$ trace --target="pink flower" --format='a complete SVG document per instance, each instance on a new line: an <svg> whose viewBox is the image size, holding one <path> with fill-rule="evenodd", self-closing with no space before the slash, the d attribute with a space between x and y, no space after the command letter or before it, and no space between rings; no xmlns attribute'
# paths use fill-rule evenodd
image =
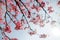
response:
<svg viewBox="0 0 60 40"><path fill-rule="evenodd" d="M48 7L49 14L50 13L54 11L52 7L50 7L52 6Z"/></svg>
<svg viewBox="0 0 60 40"><path fill-rule="evenodd" d="M6 26L4 29L5 32L11 33L11 29L10 26Z"/></svg>
<svg viewBox="0 0 60 40"><path fill-rule="evenodd" d="M41 4L42 8L43 7L45 6L45 2L42 1Z"/></svg>
<svg viewBox="0 0 60 40"><path fill-rule="evenodd" d="M6 37L4 37L3 40L8 40L8 38Z"/></svg>
<svg viewBox="0 0 60 40"><path fill-rule="evenodd" d="M40 38L46 38L48 36L46 34L42 34L41 33Z"/></svg>
<svg viewBox="0 0 60 40"><path fill-rule="evenodd" d="M17 38L13 38L10 40L19 40Z"/></svg>
<svg viewBox="0 0 60 40"><path fill-rule="evenodd" d="M36 34L36 30L28 33L31 34L29 35L33 35Z"/></svg>
<svg viewBox="0 0 60 40"><path fill-rule="evenodd" d="M60 5L60 1L59 0L57 4Z"/></svg>
<svg viewBox="0 0 60 40"><path fill-rule="evenodd" d="M17 22L16 25L15 29L18 30L20 30L22 26L22 23L21 22Z"/></svg>
<svg viewBox="0 0 60 40"><path fill-rule="evenodd" d="M41 1L43 0L38 0L39 3L43 2Z"/></svg>

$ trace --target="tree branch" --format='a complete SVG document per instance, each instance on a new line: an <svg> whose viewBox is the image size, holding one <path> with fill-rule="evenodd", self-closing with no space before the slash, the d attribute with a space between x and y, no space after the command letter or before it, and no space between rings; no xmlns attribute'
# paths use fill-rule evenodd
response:
<svg viewBox="0 0 60 40"><path fill-rule="evenodd" d="M25 19L28 25L28 27L31 28L29 29L33 31L30 26L28 21L26 17L21 9L20 4L15 0L16 4L19 8L20 10L23 15L23 16ZM20 0L21 2L22 4L22 1ZM23 5L26 7L24 4ZM28 9L27 8L27 10L28 10Z"/></svg>
<svg viewBox="0 0 60 40"><path fill-rule="evenodd" d="M45 17L43 21L47 20L46 19L46 14L50 17L51 17L47 12L38 1L39 0L35 0L43 10L45 13Z"/></svg>

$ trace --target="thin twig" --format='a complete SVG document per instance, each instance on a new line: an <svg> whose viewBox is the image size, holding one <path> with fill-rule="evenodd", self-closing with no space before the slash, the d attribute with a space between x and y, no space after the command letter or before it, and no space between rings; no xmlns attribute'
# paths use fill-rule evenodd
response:
<svg viewBox="0 0 60 40"><path fill-rule="evenodd" d="M7 14L13 23L15 24L15 23L8 13ZM10 12L9 11L9 13L10 13Z"/></svg>
<svg viewBox="0 0 60 40"><path fill-rule="evenodd" d="M7 0L5 0L6 6L5 18L6 26L9 24L7 24L6 15L8 10L7 9ZM3 31L2 33L10 40L12 40L5 34L4 30L3 29L0 31Z"/></svg>
<svg viewBox="0 0 60 40"><path fill-rule="evenodd" d="M3 36L7 37L9 40L11 40L5 33L3 28L0 26L1 34L2 32Z"/></svg>
<svg viewBox="0 0 60 40"><path fill-rule="evenodd" d="M29 11L25 4L20 0L19 0L27 10L28 11Z"/></svg>
<svg viewBox="0 0 60 40"><path fill-rule="evenodd" d="M30 26L28 21L26 17L21 9L20 4L15 0L16 4L16 6L17 4L20 10L23 15L23 16L25 19L28 25L29 28L31 28L29 29L33 31ZM24 6L25 6L25 5L24 4Z"/></svg>
<svg viewBox="0 0 60 40"><path fill-rule="evenodd" d="M45 13L45 17L43 21L47 20L46 19L46 14L50 17L52 16L48 15L47 11L46 11L38 1L39 0L35 0L43 10Z"/></svg>

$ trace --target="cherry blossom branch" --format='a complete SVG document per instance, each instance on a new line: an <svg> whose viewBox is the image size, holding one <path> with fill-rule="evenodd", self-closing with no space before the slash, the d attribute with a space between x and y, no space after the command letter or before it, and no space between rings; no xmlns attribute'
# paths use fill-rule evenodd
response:
<svg viewBox="0 0 60 40"><path fill-rule="evenodd" d="M7 37L9 40L11 39L5 34L4 30L0 25L1 34L2 32L3 36ZM6 14L7 14L7 0L5 0L6 4L6 7L5 18L6 25L4 26L7 26ZM0 0L0 2L1 2L1 1Z"/></svg>
<svg viewBox="0 0 60 40"><path fill-rule="evenodd" d="M15 24L15 23L8 13L7 14L12 22ZM10 11L9 13L11 14Z"/></svg>
<svg viewBox="0 0 60 40"><path fill-rule="evenodd" d="M8 13L9 12L11 14L7 9L7 1L5 0L6 4L6 8L5 17L6 27L8 24L7 25L6 15L8 15L11 21L15 24L15 23Z"/></svg>
<svg viewBox="0 0 60 40"><path fill-rule="evenodd" d="M21 9L20 4L15 0L16 4L19 8L20 10L23 15L23 16L25 19L28 25L28 27L31 28L29 29L33 31L30 26L28 21L26 17ZM24 5L27 10L28 10L26 6L25 6L21 0L20 0L23 5Z"/></svg>
<svg viewBox="0 0 60 40"><path fill-rule="evenodd" d="M7 11L8 11L7 8L7 0L5 0L6 6L5 18L6 25L4 26L7 27L8 23L7 25L6 15L8 14ZM1 30L3 34L3 36L7 37L9 40L11 40L5 33L3 28L0 27ZM9 14L8 16L10 17Z"/></svg>
<svg viewBox="0 0 60 40"><path fill-rule="evenodd" d="M47 20L46 19L46 13L49 17L50 18L51 17L43 7L38 1L39 0L35 0L43 10L45 13L45 17L43 21Z"/></svg>
<svg viewBox="0 0 60 40"><path fill-rule="evenodd" d="M45 18L42 20L45 21L46 19L46 15L48 15L50 19L50 17L51 17L43 7L38 1L39 0L35 0L43 10L45 13ZM28 12L28 7L27 9L26 5L24 5L24 3L20 0L19 0L24 6L27 10Z"/></svg>
<svg viewBox="0 0 60 40"><path fill-rule="evenodd" d="M27 19L26 19L25 15L23 15L25 18L29 28L31 29L29 30L32 30ZM29 11L25 4L20 0L19 0L27 10L29 14Z"/></svg>
<svg viewBox="0 0 60 40"><path fill-rule="evenodd" d="M12 22L15 24L15 23L8 13L8 12L12 15L8 10L7 6L8 8L7 4L7 0L5 0L6 6L5 18L6 26L9 24L7 24L6 15L8 15Z"/></svg>
<svg viewBox="0 0 60 40"><path fill-rule="evenodd" d="M5 33L3 28L0 26L0 29L3 36L9 38L7 39L11 40Z"/></svg>
<svg viewBox="0 0 60 40"><path fill-rule="evenodd" d="M26 6L21 0L19 0L27 10L27 11L29 11L28 8ZM28 12L29 13L29 12Z"/></svg>
<svg viewBox="0 0 60 40"><path fill-rule="evenodd" d="M5 0L6 6L5 18L6 26L7 26L6 14L7 14L7 0Z"/></svg>

